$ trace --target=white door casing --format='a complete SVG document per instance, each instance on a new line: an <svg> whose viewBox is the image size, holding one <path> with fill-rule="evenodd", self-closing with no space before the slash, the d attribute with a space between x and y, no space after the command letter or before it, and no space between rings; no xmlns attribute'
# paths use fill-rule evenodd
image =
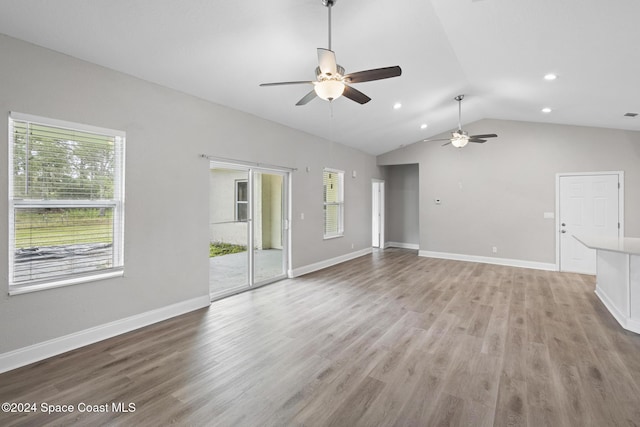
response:
<svg viewBox="0 0 640 427"><path fill-rule="evenodd" d="M603 173L557 174L557 230L558 234L557 245L558 271L596 274L596 255L594 250L586 248L572 236L600 236L617 237L623 235L621 229L623 207L621 186L623 179L623 172L601 172Z"/></svg>
<svg viewBox="0 0 640 427"><path fill-rule="evenodd" d="M384 181L374 179L372 183L372 247L380 248L384 248Z"/></svg>

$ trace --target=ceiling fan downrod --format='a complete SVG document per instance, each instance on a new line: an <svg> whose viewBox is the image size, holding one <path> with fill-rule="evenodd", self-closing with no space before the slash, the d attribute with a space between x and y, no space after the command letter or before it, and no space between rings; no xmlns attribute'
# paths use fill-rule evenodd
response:
<svg viewBox="0 0 640 427"><path fill-rule="evenodd" d="M461 102L464 98L464 95L459 95L454 98L457 102L458 101L459 110L458 121L458 129L459 133L462 133L461 122Z"/></svg>
<svg viewBox="0 0 640 427"><path fill-rule="evenodd" d="M331 21L331 9L337 0L322 0L322 4L328 8L328 50L332 50L332 41L331 36L332 32Z"/></svg>

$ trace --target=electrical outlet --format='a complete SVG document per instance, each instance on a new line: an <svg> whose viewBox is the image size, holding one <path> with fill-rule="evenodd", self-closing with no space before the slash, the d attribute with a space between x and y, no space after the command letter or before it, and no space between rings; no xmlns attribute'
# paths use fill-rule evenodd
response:
<svg viewBox="0 0 640 427"><path fill-rule="evenodd" d="M300 219L303 220L304 220L305 216L304 217L304 213L300 213Z"/></svg>
<svg viewBox="0 0 640 427"><path fill-rule="evenodd" d="M355 246L353 242L351 245L351 249L354 249Z"/></svg>
<svg viewBox="0 0 640 427"><path fill-rule="evenodd" d="M498 250L497 251L497 247L493 246L492 249L492 253L496 254Z"/></svg>

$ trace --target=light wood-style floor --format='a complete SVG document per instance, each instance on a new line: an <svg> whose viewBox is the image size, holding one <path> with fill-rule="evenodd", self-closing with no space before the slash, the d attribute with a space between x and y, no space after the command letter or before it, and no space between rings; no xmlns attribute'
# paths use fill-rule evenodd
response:
<svg viewBox="0 0 640 427"><path fill-rule="evenodd" d="M417 257L413 251L389 249L315 273L215 302L211 307L0 375L0 401L69 404L135 403L135 412L94 414L84 413L19 416L0 412L0 425L110 425L315 426L517 426L640 426L640 336L623 330L594 296L594 277Z"/></svg>

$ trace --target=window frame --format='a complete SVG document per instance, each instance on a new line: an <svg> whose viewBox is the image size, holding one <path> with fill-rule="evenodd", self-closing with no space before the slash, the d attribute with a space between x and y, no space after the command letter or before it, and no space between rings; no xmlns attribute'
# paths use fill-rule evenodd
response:
<svg viewBox="0 0 640 427"><path fill-rule="evenodd" d="M248 187L248 179L236 179L234 182L234 199L235 215L234 220L237 222L248 222L248 207L249 203L248 196L249 198L248 192L249 188ZM245 193L247 197L247 200L239 200L239 183L246 183L246 188ZM246 205L245 214L246 212L246 219L240 219L239 212L240 214L239 204L243 204Z"/></svg>
<svg viewBox="0 0 640 427"><path fill-rule="evenodd" d="M344 194L345 172L341 170L332 168L325 167L323 170L323 178L322 182L323 188L323 236L324 240L332 239L342 237L344 236ZM338 175L338 202L327 202L327 193L325 189L324 178L325 173L333 173ZM338 230L334 233L326 233L327 227L326 214L328 206L336 206L338 211Z"/></svg>
<svg viewBox="0 0 640 427"><path fill-rule="evenodd" d="M11 111L8 118L8 229L9 233L8 244L9 248L8 257L8 295L15 295L48 289L105 279L124 275L124 208L125 154L126 133L121 131L16 112ZM59 199L55 200L41 199L19 199L14 197L14 122L22 122L60 128L71 132L75 131L107 136L114 138L114 154L113 199L81 199L73 200ZM71 273L42 279L35 279L17 283L14 282L15 246L16 231L15 214L20 209L37 209L40 208L104 208L113 209L113 216L111 226L113 230L113 244L112 267L92 272Z"/></svg>

